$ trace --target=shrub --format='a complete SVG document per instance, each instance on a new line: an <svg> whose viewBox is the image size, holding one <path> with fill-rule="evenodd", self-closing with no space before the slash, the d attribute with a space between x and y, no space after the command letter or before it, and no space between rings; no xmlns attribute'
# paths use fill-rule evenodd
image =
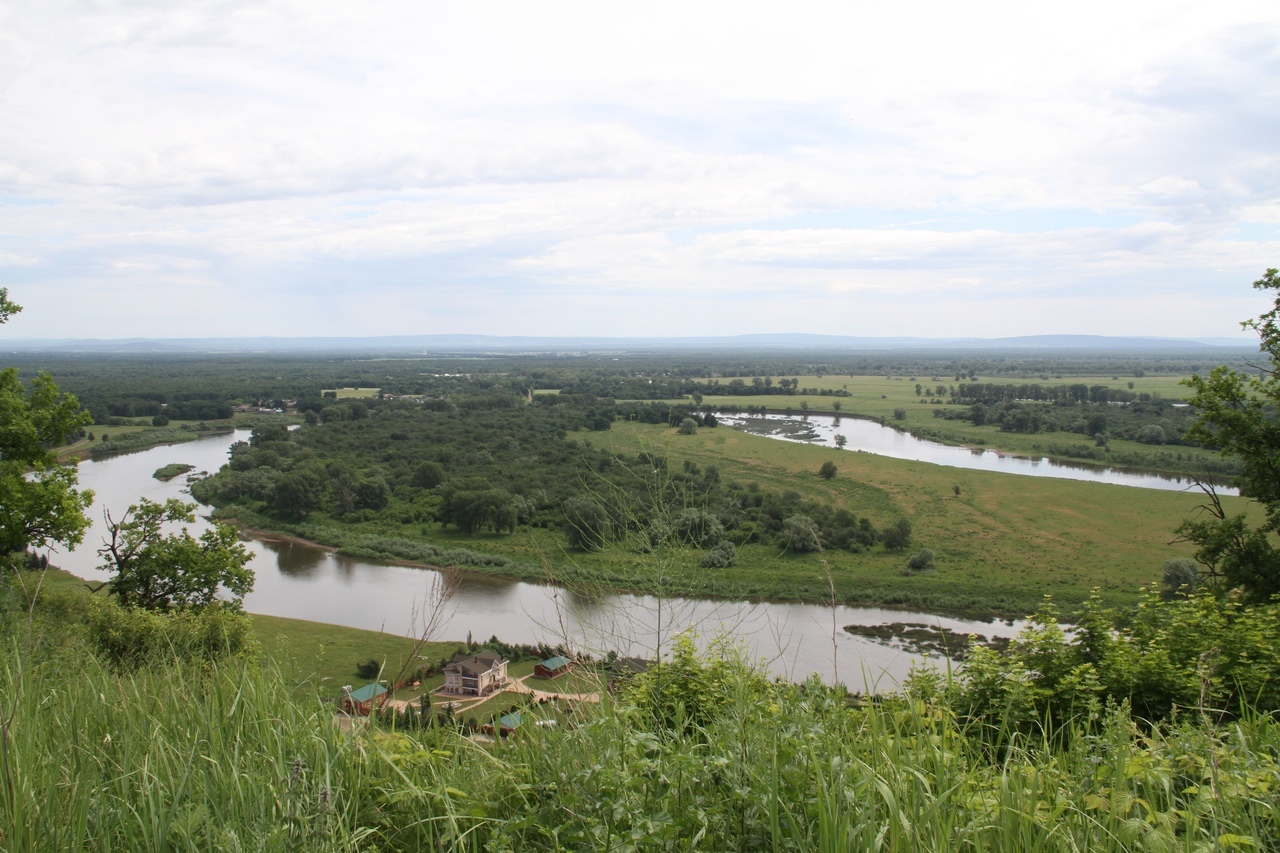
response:
<svg viewBox="0 0 1280 853"><path fill-rule="evenodd" d="M217 604L198 609L189 608L163 612L121 606L109 601L95 600L89 612L89 639L103 660L119 670L132 670L147 666L174 663L211 663L230 658L256 659L260 650L253 634L251 619L248 615Z"/></svg>
<svg viewBox="0 0 1280 853"><path fill-rule="evenodd" d="M923 548L908 560L908 567L913 571L924 571L932 569L936 566L935 554L930 548Z"/></svg>
<svg viewBox="0 0 1280 853"><path fill-rule="evenodd" d="M779 537L779 543L783 548L800 553L816 552L823 550L823 544L817 524L812 518L802 515L794 515L785 519Z"/></svg>
<svg viewBox="0 0 1280 853"><path fill-rule="evenodd" d="M712 549L706 552L700 560L700 565L705 568L724 568L732 566L736 563L737 555L737 549L733 542L724 539Z"/></svg>

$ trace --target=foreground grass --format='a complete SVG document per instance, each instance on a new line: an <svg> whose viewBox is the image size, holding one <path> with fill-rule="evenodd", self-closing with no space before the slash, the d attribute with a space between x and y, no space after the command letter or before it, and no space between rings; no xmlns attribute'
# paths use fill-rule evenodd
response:
<svg viewBox="0 0 1280 853"><path fill-rule="evenodd" d="M116 675L75 651L24 666L10 643L0 657L0 695L5 718L0 846L7 851L88 850L671 850L1069 851L1270 849L1280 837L1280 725L1262 716L1219 726L1196 721L1144 731L1119 708L1075 723L1071 736L1018 741L994 752L942 708L899 697L855 708L829 688L773 684L741 665L714 665L705 686L673 676L658 695L645 688L599 706L580 706L572 725L528 729L504 742L483 745L450 728L390 731L335 726L330 708L312 699L294 697L274 668L236 663L210 669L159 664L141 672Z"/></svg>

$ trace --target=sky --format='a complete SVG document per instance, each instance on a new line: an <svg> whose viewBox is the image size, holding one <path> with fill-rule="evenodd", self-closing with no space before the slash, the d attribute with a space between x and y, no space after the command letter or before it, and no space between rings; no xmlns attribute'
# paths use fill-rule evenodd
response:
<svg viewBox="0 0 1280 853"><path fill-rule="evenodd" d="M0 284L25 310L2 329L8 338L473 334L579 336L712 336L774 332L941 337L1046 334L1245 337L1238 323L1270 306L1249 284L1280 261L1280 3L1268 2L757 2L432 2L0 0Z"/></svg>

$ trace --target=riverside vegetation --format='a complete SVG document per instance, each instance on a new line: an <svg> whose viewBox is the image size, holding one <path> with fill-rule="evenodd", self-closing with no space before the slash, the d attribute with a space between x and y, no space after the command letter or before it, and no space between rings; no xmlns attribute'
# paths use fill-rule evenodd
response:
<svg viewBox="0 0 1280 853"><path fill-rule="evenodd" d="M1073 635L1064 634L1051 603L1040 607L1028 630L1003 653L974 649L962 673L918 672L902 692L866 699L814 680L799 685L770 680L723 641L701 655L683 638L659 664L572 713L537 705L525 709L531 721L546 713L560 725L523 727L512 737L481 743L440 712L346 730L333 724L332 695L295 693L291 663L261 654L245 616L232 604L169 602L141 611L75 588L41 588L49 576L20 557L23 546L74 543L80 527L5 522L13 544L0 594L0 845L9 850L79 849L456 850L1272 850L1280 841L1280 674L1275 547L1274 424L1280 381L1220 371L1195 391L1202 433L1242 462L1242 499L1191 521L1182 531L1199 562L1168 573L1165 593L1117 610L1095 596L1080 603ZM618 495L637 515L602 531L642 564L691 557L689 538L710 522L684 513L719 505L703 464L657 453L609 463L585 446L576 455L601 462L584 481L601 497ZM860 487L844 467L829 481L809 467L813 493L845 485L851 496L884 492L885 509L867 524L881 535L852 556L887 553L883 534L903 506L946 500L942 493L908 505L912 488ZM5 426L20 426L53 404L73 412L75 400L5 386ZM363 468L352 473L350 514L382 511L358 504L395 498ZM278 453L295 465L309 456L298 439L261 438L239 454ZM235 568L236 550L221 538L193 545L156 532L156 547L223 549L223 568ZM71 516L88 502L76 490L73 470L51 482ZM665 442L721 439L704 419L693 436L655 425ZM1258 326L1271 356L1280 355L1273 311ZM667 513L652 495L699 495ZM24 489L22 471L8 467L0 486ZM736 465L759 467L763 448L751 446ZM786 538L743 546L784 549ZM32 466L58 467L32 450ZM298 513L287 502L268 511ZM775 493L767 476L758 491Z"/></svg>

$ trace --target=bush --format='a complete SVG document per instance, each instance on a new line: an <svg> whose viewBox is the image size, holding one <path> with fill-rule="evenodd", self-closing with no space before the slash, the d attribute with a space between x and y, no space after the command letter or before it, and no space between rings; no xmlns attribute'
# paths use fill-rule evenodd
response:
<svg viewBox="0 0 1280 853"><path fill-rule="evenodd" d="M356 671L357 676L363 679L373 679L377 677L382 669L382 664L376 658L373 658L357 664Z"/></svg>
<svg viewBox="0 0 1280 853"><path fill-rule="evenodd" d="M779 538L779 544L787 550L802 553L816 552L823 550L823 544L818 527L812 518L802 515L794 515L785 519Z"/></svg>
<svg viewBox="0 0 1280 853"><path fill-rule="evenodd" d="M160 612L121 606L109 601L95 600L89 614L89 639L103 660L119 670L129 670L172 663L211 663L230 658L257 659L259 648L253 634L251 619L248 615L217 604L202 608Z"/></svg>
<svg viewBox="0 0 1280 853"><path fill-rule="evenodd" d="M725 568L735 565L737 557L737 549L733 542L724 539L712 549L706 552L700 560L700 565L704 568Z"/></svg>
<svg viewBox="0 0 1280 853"><path fill-rule="evenodd" d="M936 565L935 554L931 549L923 548L908 560L908 568L913 571L924 571L933 569Z"/></svg>
<svg viewBox="0 0 1280 853"><path fill-rule="evenodd" d="M826 480L830 480L834 478L838 471L837 467L832 461L828 460L822 464L819 470L819 475Z"/></svg>

